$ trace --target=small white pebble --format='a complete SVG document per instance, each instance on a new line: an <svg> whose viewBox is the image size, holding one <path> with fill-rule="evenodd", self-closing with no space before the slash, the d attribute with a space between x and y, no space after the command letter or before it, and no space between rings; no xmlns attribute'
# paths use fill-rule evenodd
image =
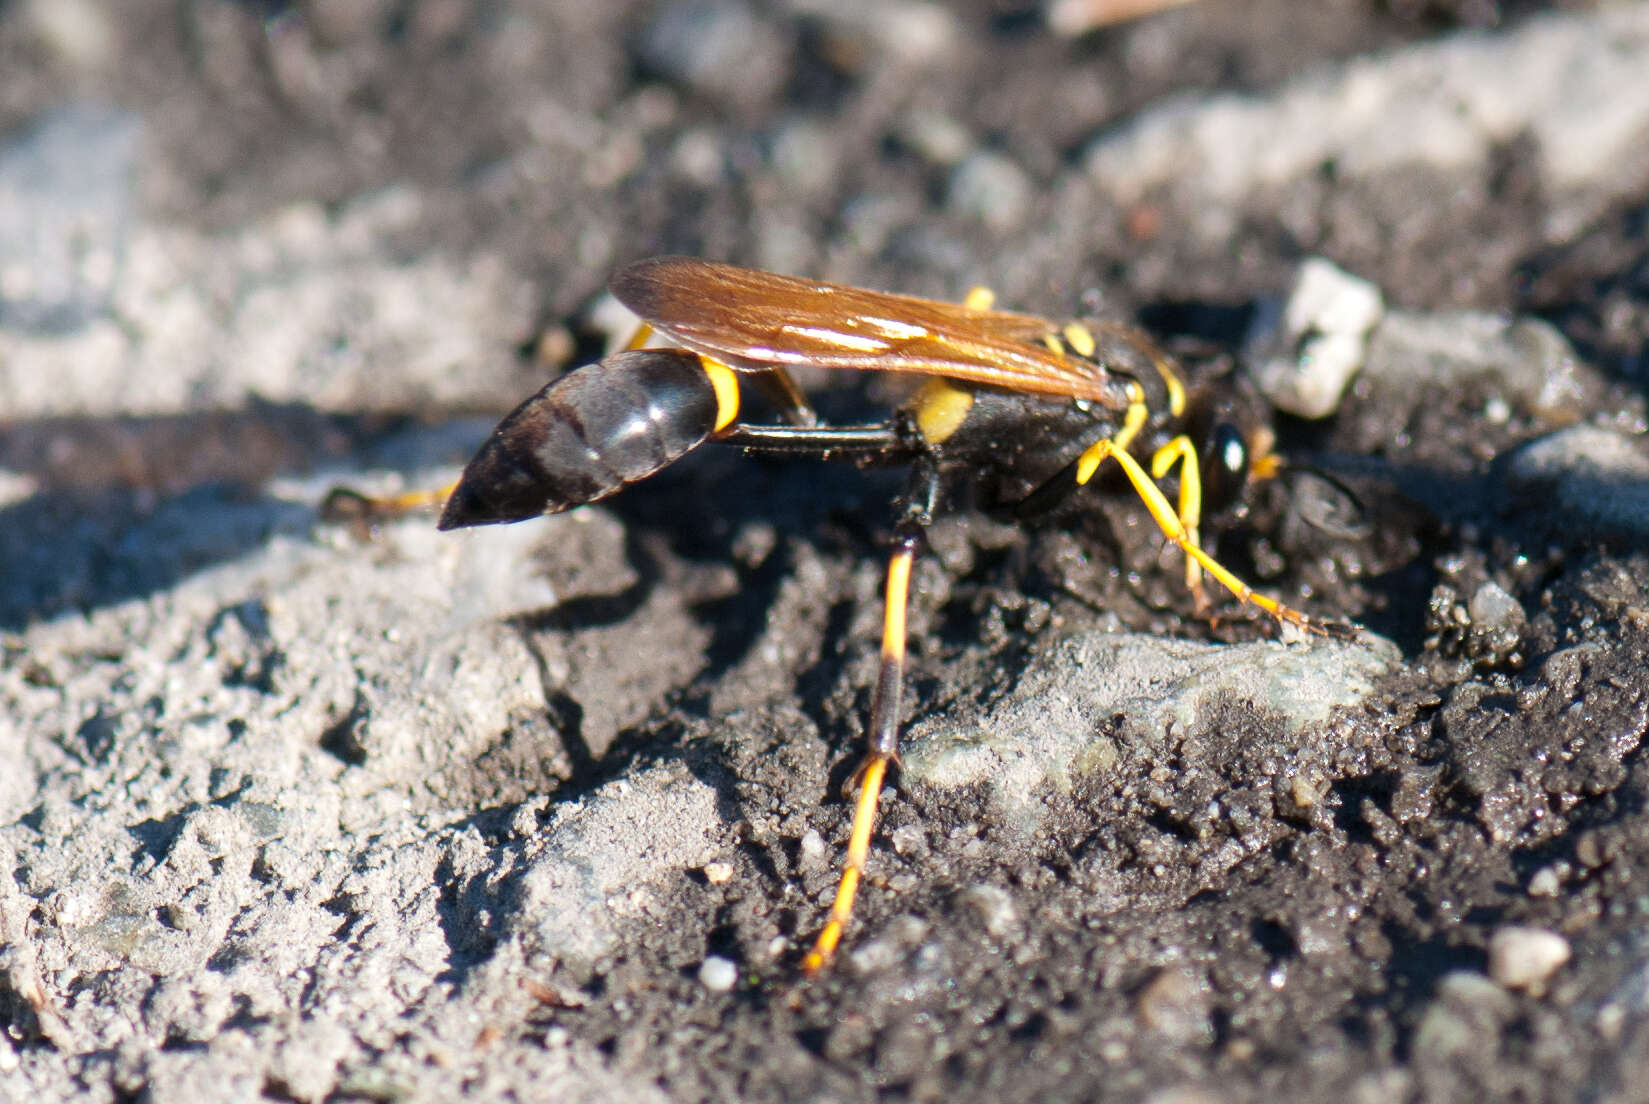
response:
<svg viewBox="0 0 1649 1104"><path fill-rule="evenodd" d="M1179 969L1162 969L1136 996L1136 1016L1141 1026L1148 1030L1183 1042L1211 1039L1213 1030L1209 1007L1206 982Z"/></svg>
<svg viewBox="0 0 1649 1104"><path fill-rule="evenodd" d="M1619 1040L1628 1015L1627 1011L1620 1003L1610 1002L1599 1008L1595 1018L1598 1031L1605 1041L1613 1043Z"/></svg>
<svg viewBox="0 0 1649 1104"><path fill-rule="evenodd" d="M1018 928L1019 920L1013 897L1003 888L985 883L979 883L968 888L961 896L962 903L975 913L989 934L999 938Z"/></svg>
<svg viewBox="0 0 1649 1104"><path fill-rule="evenodd" d="M901 896L915 891L920 886L920 879L914 874L907 872L898 872L889 876L886 881L888 891L897 896Z"/></svg>
<svg viewBox="0 0 1649 1104"><path fill-rule="evenodd" d="M1535 897L1556 897L1561 889L1561 882L1555 869L1549 865L1537 871L1530 879L1528 885L1528 893Z"/></svg>
<svg viewBox="0 0 1649 1104"><path fill-rule="evenodd" d="M726 883L733 877L734 869L732 865L724 861L714 861L707 864L702 868L702 872L707 882L713 885L718 885Z"/></svg>
<svg viewBox="0 0 1649 1104"><path fill-rule="evenodd" d="M21 502L36 495L39 490L39 481L33 477L17 472L0 469L0 508Z"/></svg>
<svg viewBox="0 0 1649 1104"><path fill-rule="evenodd" d="M904 825L893 830L888 837L896 853L901 855L922 854L927 850L927 836L923 829L915 825Z"/></svg>
<svg viewBox="0 0 1649 1104"><path fill-rule="evenodd" d="M722 993L730 991L737 982L738 973L736 964L727 958L716 956L709 956L702 962L698 972L698 981L710 992Z"/></svg>
<svg viewBox="0 0 1649 1104"><path fill-rule="evenodd" d="M899 961L899 949L886 939L874 938L856 943L847 954L847 960L858 977L867 977L885 972Z"/></svg>
<svg viewBox="0 0 1649 1104"><path fill-rule="evenodd" d="M1546 981L1571 957L1571 949L1567 940L1559 934L1543 928L1519 926L1508 926L1498 930L1491 936L1488 949L1490 977L1504 988L1529 990L1538 994Z"/></svg>
<svg viewBox="0 0 1649 1104"><path fill-rule="evenodd" d="M1363 364L1369 333L1384 314L1384 302L1378 287L1319 258L1307 258L1300 266L1286 304L1260 311L1246 343L1252 374L1264 394L1281 410L1308 418L1322 418L1333 412L1347 386Z"/></svg>
<svg viewBox="0 0 1649 1104"><path fill-rule="evenodd" d="M814 829L809 829L800 837L800 852L803 857L810 860L818 860L824 858L826 851L825 842L820 834Z"/></svg>
<svg viewBox="0 0 1649 1104"><path fill-rule="evenodd" d="M1329 788L1327 782L1310 770L1302 770L1293 777L1290 786L1290 795L1300 809L1311 809L1326 795Z"/></svg>
<svg viewBox="0 0 1649 1104"><path fill-rule="evenodd" d="M1494 628L1508 626L1523 619L1524 614L1521 606L1513 596L1493 582L1486 582L1474 592L1468 604L1468 614L1473 622L1487 628Z"/></svg>
<svg viewBox="0 0 1649 1104"><path fill-rule="evenodd" d="M872 6L864 10L873 11L886 30L877 41L881 47L895 51L901 60L914 65L928 64L951 53L960 34L960 20L945 4L929 2L909 2Z"/></svg>

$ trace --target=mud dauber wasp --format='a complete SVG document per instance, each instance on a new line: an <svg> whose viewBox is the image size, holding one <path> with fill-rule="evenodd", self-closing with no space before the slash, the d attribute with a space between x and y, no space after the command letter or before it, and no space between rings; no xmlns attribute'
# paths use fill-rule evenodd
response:
<svg viewBox="0 0 1649 1104"><path fill-rule="evenodd" d="M909 467L888 563L880 666L867 722L867 755L852 778L859 791L841 879L828 921L801 965L811 975L827 965L850 918L887 769L897 763L910 573L927 524L966 486L988 507L1020 519L1046 515L1113 461L1163 532L1186 556L1185 578L1200 611L1208 611L1204 575L1279 621L1321 634L1337 630L1252 589L1202 548L1198 529L1207 507L1236 500L1247 480L1276 473L1268 432L1242 428L1209 415L1218 388L1195 388L1144 333L1116 323L1064 322L993 309L991 293L978 288L960 305L842 286L683 257L660 257L633 264L614 275L609 288L643 323L630 347L562 376L528 399L499 424L448 495L439 522L441 530L522 520L597 501L655 473L709 440L756 452ZM916 376L915 392L886 420L856 425L823 425L787 370L801 366ZM741 421L741 387L749 382L779 410L784 425ZM1156 481L1177 478L1177 504Z"/></svg>

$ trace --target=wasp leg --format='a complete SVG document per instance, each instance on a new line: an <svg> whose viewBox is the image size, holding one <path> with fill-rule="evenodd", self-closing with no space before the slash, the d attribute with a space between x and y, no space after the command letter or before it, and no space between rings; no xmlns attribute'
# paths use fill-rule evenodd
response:
<svg viewBox="0 0 1649 1104"><path fill-rule="evenodd" d="M870 837L873 829L881 790L889 758L869 756L854 776L859 788L851 834L836 895L828 921L802 962L802 971L809 976L817 976L831 961L851 915L857 890L868 855Z"/></svg>
<svg viewBox="0 0 1649 1104"><path fill-rule="evenodd" d="M328 492L319 509L320 519L333 524L349 524L363 529L422 510L434 510L445 502L457 485L455 481L441 488L413 490L390 496L370 496L348 487L334 487Z"/></svg>
<svg viewBox="0 0 1649 1104"><path fill-rule="evenodd" d="M914 528L898 536L888 565L881 660L867 728L868 753L849 784L857 784L859 791L841 877L828 921L801 965L804 972L811 977L827 966L848 923L867 857L883 782L889 762L897 762L899 737L898 730L906 646L906 613L911 565L922 536Z"/></svg>
<svg viewBox="0 0 1649 1104"><path fill-rule="evenodd" d="M844 457L867 463L910 462L913 466L887 569L881 658L866 730L867 754L849 783L859 789L840 882L826 925L803 960L801 969L811 977L824 969L833 956L849 920L867 859L881 792L889 766L898 764L901 703L907 632L906 624L911 568L941 494L938 467L909 426L898 420L857 426L775 426L734 423L718 439L750 451L827 459Z"/></svg>
<svg viewBox="0 0 1649 1104"><path fill-rule="evenodd" d="M1172 470L1177 462L1180 466L1177 516L1189 542L1200 547L1200 519L1203 501L1201 476L1196 448L1187 436L1181 435L1159 448L1152 456L1151 471L1152 479L1161 480ZM1206 616L1211 606L1202 583L1203 569L1195 558L1188 555L1186 559L1185 576L1186 585L1192 594L1198 616Z"/></svg>
<svg viewBox="0 0 1649 1104"><path fill-rule="evenodd" d="M803 972L812 977L827 966L851 917L853 905L866 863L881 791L888 767L899 763L899 729L907 636L906 625L911 568L938 499L939 481L936 467L923 456L912 473L914 493L907 497L905 515L896 530L887 570L881 659L866 730L867 756L848 783L859 790L839 886L826 924L802 963Z"/></svg>
<svg viewBox="0 0 1649 1104"><path fill-rule="evenodd" d="M748 373L753 384L791 425L802 428L815 427L820 422L816 411L790 375L783 366L773 365L756 372Z"/></svg>
<svg viewBox="0 0 1649 1104"><path fill-rule="evenodd" d="M655 333L653 327L644 322L639 322L629 339L616 349L609 347L610 351L635 351L645 348L654 337ZM615 335L611 335L608 340L611 341Z"/></svg>
<svg viewBox="0 0 1649 1104"><path fill-rule="evenodd" d="M1126 450L1124 434L1128 434L1132 419L1128 418L1122 431L1115 437L1100 440L1083 453L1077 464L1076 481L1085 485L1105 459L1115 459L1165 536L1179 546L1184 553L1243 603L1251 603L1278 619L1308 631L1326 635L1331 633L1329 627L1270 597L1257 592L1203 549L1181 521L1174 508L1150 476Z"/></svg>
<svg viewBox="0 0 1649 1104"><path fill-rule="evenodd" d="M751 452L823 459L847 458L872 463L910 460L913 450L907 432L896 422L851 426L779 426L737 423L729 427L716 439Z"/></svg>

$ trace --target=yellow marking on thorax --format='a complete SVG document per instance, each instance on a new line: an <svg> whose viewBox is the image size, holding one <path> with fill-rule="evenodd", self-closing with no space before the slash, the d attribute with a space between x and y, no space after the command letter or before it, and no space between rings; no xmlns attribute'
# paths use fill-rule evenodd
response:
<svg viewBox="0 0 1649 1104"><path fill-rule="evenodd" d="M978 311L990 310L995 302L995 294L990 288L983 286L975 286L969 290L963 301L963 305L966 309Z"/></svg>
<svg viewBox="0 0 1649 1104"><path fill-rule="evenodd" d="M1171 415L1177 418L1183 414L1187 404L1187 397L1183 382L1171 363L1166 358L1159 356L1153 358L1156 367L1163 380L1169 396L1169 408Z"/></svg>
<svg viewBox="0 0 1649 1104"><path fill-rule="evenodd" d="M914 397L913 404L918 429L929 444L939 444L949 438L964 422L974 402L974 392L962 388L943 378L933 377L925 381Z"/></svg>
<svg viewBox="0 0 1649 1104"><path fill-rule="evenodd" d="M1084 326L1078 323L1070 322L1063 327L1062 332L1065 343L1080 356L1090 359L1094 354L1097 346L1092 333Z"/></svg>
<svg viewBox="0 0 1649 1104"><path fill-rule="evenodd" d="M710 380L715 394L717 409L713 432L720 432L735 421L740 409L740 392L735 371L728 366L711 358L700 356L700 366Z"/></svg>

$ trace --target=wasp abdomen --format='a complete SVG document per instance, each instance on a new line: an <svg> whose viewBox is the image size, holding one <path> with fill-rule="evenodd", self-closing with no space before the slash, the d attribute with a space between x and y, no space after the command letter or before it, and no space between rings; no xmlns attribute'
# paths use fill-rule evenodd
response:
<svg viewBox="0 0 1649 1104"><path fill-rule="evenodd" d="M719 414L716 390L697 356L680 348L623 351L563 376L520 405L497 428L468 465L439 519L440 529L516 521L599 500L659 470L702 443L714 429Z"/></svg>

